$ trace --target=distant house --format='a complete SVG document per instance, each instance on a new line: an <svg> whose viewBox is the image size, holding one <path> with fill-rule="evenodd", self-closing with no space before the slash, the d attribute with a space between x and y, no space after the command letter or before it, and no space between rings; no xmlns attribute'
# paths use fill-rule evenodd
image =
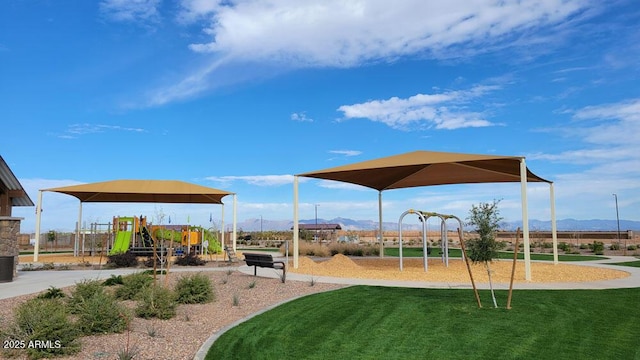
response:
<svg viewBox="0 0 640 360"><path fill-rule="evenodd" d="M335 241L337 238L337 231L343 228L338 224L330 224L324 223L322 224L299 224L299 231L305 231L311 234L312 238L317 241ZM293 230L293 226L291 229Z"/></svg>

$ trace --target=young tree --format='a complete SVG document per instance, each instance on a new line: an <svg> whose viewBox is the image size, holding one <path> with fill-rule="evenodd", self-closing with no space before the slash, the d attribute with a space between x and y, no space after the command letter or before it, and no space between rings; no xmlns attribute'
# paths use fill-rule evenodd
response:
<svg viewBox="0 0 640 360"><path fill-rule="evenodd" d="M484 264L488 274L490 288L493 302L497 309L497 304L492 284L491 270L490 265L493 259L497 257L498 244L495 239L495 233L499 227L499 223L502 219L499 215L499 210L498 208L499 200L495 200L491 203L481 203L478 205L473 205L467 218L467 224L474 227L480 238L469 240L467 246L469 253L469 257L474 264L481 262Z"/></svg>

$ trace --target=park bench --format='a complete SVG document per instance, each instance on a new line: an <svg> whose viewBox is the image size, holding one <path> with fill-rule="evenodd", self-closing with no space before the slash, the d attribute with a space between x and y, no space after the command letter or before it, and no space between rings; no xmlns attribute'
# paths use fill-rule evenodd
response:
<svg viewBox="0 0 640 360"><path fill-rule="evenodd" d="M248 253L244 253L244 260L248 266L254 266L254 276L258 275L257 274L257 267L272 268L278 270L282 270L282 274L281 279L284 284L286 277L286 269L285 262L281 261L274 261L274 260L271 254Z"/></svg>

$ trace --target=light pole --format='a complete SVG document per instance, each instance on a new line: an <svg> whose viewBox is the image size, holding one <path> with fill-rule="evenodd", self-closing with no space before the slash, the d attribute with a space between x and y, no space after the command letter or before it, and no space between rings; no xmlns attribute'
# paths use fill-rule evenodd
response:
<svg viewBox="0 0 640 360"><path fill-rule="evenodd" d="M319 205L320 204L316 204L314 205L315 209L315 242L319 241L318 240L318 220L317 209Z"/></svg>
<svg viewBox="0 0 640 360"><path fill-rule="evenodd" d="M263 218L261 214L260 216L260 239L264 238L263 237Z"/></svg>
<svg viewBox="0 0 640 360"><path fill-rule="evenodd" d="M617 194L614 193L613 195L615 199L616 212L617 226L617 234L618 244L620 244L620 224L619 220L618 201ZM623 254L626 255L626 250L627 246L626 245L626 240L625 242Z"/></svg>

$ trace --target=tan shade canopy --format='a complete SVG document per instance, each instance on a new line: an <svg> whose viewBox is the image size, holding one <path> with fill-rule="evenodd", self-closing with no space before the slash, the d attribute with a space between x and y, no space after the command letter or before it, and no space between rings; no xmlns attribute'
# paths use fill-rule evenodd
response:
<svg viewBox="0 0 640 360"><path fill-rule="evenodd" d="M316 171L299 174L298 176L338 181L361 185L381 191L385 190L435 185L474 183L521 182L520 165L521 157L422 151L417 151ZM551 182L537 176L527 169L527 181L534 182Z"/></svg>
<svg viewBox="0 0 640 360"><path fill-rule="evenodd" d="M180 181L170 180L116 180L64 187L46 189L42 191L48 191L62 193L76 197L82 202L122 202L145 203L179 203L222 204L222 198L233 193Z"/></svg>

